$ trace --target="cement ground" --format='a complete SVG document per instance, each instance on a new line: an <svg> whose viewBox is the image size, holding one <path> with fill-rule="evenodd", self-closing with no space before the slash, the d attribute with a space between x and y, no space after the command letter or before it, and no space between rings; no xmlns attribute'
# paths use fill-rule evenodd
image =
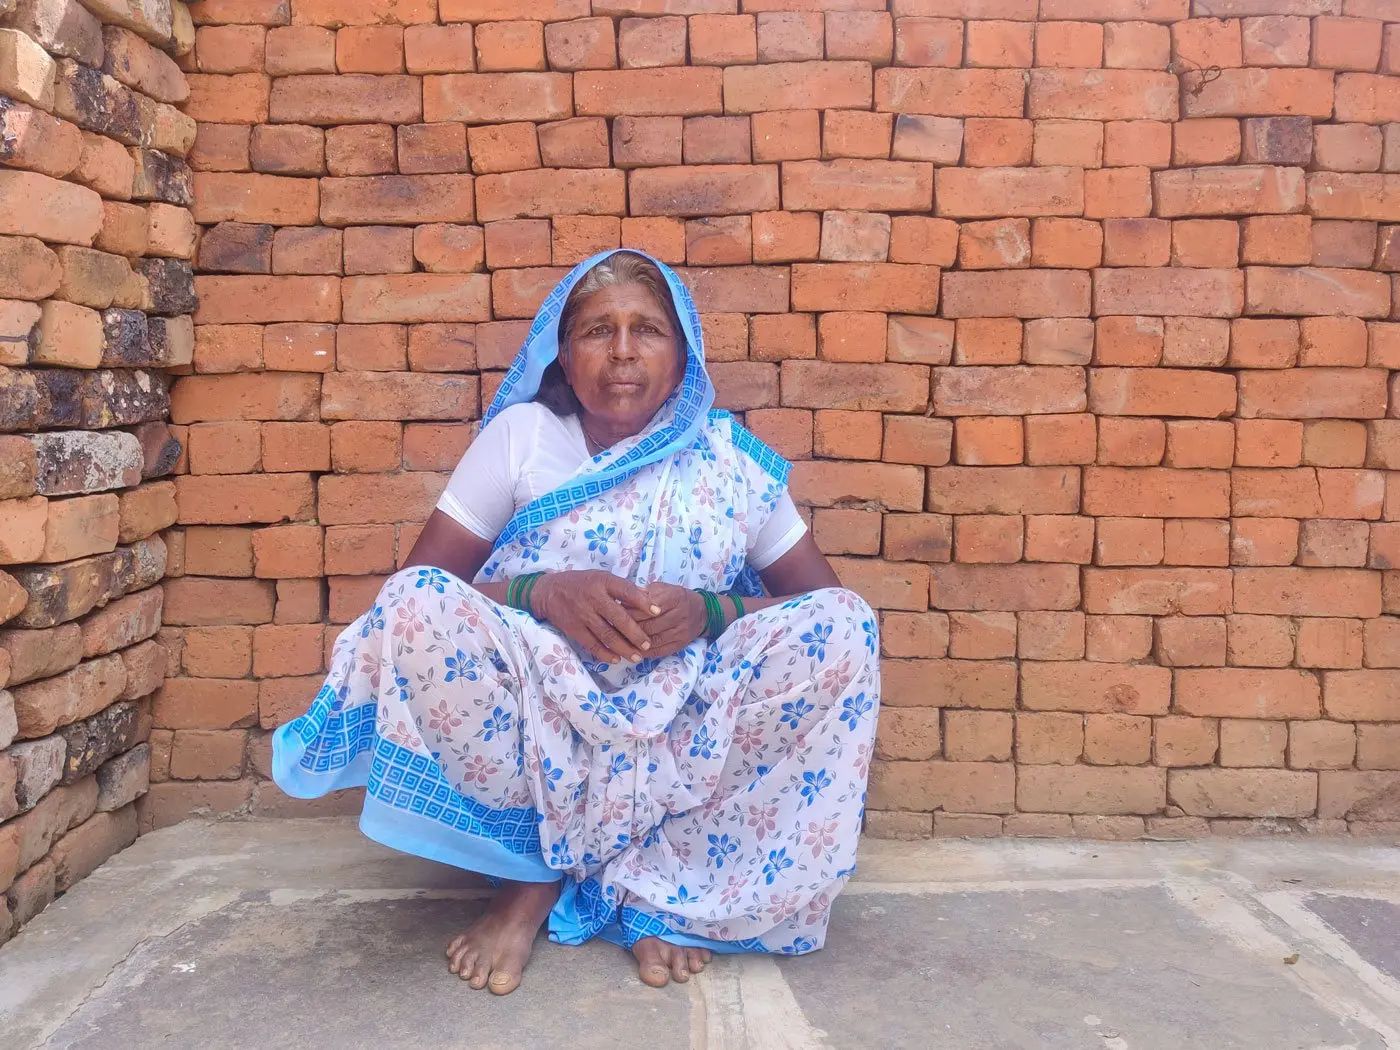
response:
<svg viewBox="0 0 1400 1050"><path fill-rule="evenodd" d="M1254 840L1119 844L1016 840L865 843L858 875L837 904L827 949L803 958L730 957L691 983L656 992L638 983L630 958L606 943L568 949L541 942L521 991L504 999L472 991L446 971L442 948L484 894L459 872L385 850L360 836L349 820L185 823L144 837L50 907L0 952L0 1045L23 1048L470 1048L474 1050L859 1050L891 1048L1146 1050L1400 1050L1400 850L1335 842Z"/></svg>

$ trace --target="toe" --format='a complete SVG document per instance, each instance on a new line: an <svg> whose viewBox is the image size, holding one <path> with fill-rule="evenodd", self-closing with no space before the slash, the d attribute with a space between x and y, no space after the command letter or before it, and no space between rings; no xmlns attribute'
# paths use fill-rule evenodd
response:
<svg viewBox="0 0 1400 1050"><path fill-rule="evenodd" d="M707 953L703 949L693 948L686 949L687 964L691 973L698 973L702 971L708 961L706 957Z"/></svg>
<svg viewBox="0 0 1400 1050"><path fill-rule="evenodd" d="M655 938L648 937L638 941L632 950L638 961L639 976L643 983L653 987L663 987L669 982L670 972L662 950L668 947Z"/></svg>
<svg viewBox="0 0 1400 1050"><path fill-rule="evenodd" d="M469 979L469 984L473 989L480 990L486 987L490 974L490 967L486 961L477 959L471 969L462 971L463 979Z"/></svg>
<svg viewBox="0 0 1400 1050"><path fill-rule="evenodd" d="M465 942L454 942L454 947L449 950L449 971L460 975L465 979L470 975L475 957L475 952L471 945Z"/></svg>
<svg viewBox="0 0 1400 1050"><path fill-rule="evenodd" d="M670 955L670 965L672 978L678 983L687 983L690 976L687 960L687 952L682 948L673 946Z"/></svg>
<svg viewBox="0 0 1400 1050"><path fill-rule="evenodd" d="M514 991L521 984L521 978L519 974L503 969L496 969L491 974L487 986L492 993L498 995L505 995Z"/></svg>

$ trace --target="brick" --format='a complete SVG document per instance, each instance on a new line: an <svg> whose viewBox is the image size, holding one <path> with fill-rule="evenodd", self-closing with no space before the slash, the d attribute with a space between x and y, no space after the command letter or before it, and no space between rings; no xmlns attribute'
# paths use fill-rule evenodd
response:
<svg viewBox="0 0 1400 1050"><path fill-rule="evenodd" d="M777 209L778 203L778 171L771 166L707 165L689 165L685 167L636 169L628 176L630 207L633 214L682 216L725 215Z"/></svg>
<svg viewBox="0 0 1400 1050"><path fill-rule="evenodd" d="M322 524L328 525L425 520L445 485L445 478L427 472L377 476L365 475L328 475L319 480L319 519Z"/></svg>
<svg viewBox="0 0 1400 1050"><path fill-rule="evenodd" d="M1389 772L1326 771L1315 775L1319 778L1319 795L1317 812L1319 817L1345 817L1352 820L1396 821L1400 817L1400 807L1396 803L1396 784L1400 782L1400 775ZM1299 772L1296 776L1308 776Z"/></svg>
<svg viewBox="0 0 1400 1050"><path fill-rule="evenodd" d="M1159 812L1166 802L1166 772L1149 767L1100 767L1045 765L1029 765L1018 771L1016 807L1022 811L1104 815Z"/></svg>
<svg viewBox="0 0 1400 1050"><path fill-rule="evenodd" d="M476 187L480 221L525 217L547 217L557 214L617 215L624 211L625 176L619 171L608 169L565 169L548 171L523 171L481 177ZM441 221L454 221L454 217L448 216Z"/></svg>
<svg viewBox="0 0 1400 1050"><path fill-rule="evenodd" d="M680 67L585 71L574 74L574 109L577 115L610 117L687 116L724 113L726 109L722 101L723 73L714 67ZM730 112L742 112L729 107Z"/></svg>
<svg viewBox="0 0 1400 1050"><path fill-rule="evenodd" d="M949 564L934 567L934 599L939 608L1004 611L1072 609L1078 604L1079 592L1077 575L1071 566L1027 564L999 565Z"/></svg>
<svg viewBox="0 0 1400 1050"><path fill-rule="evenodd" d="M929 761L915 762L876 763L872 769L870 789L872 808L929 810L943 808L957 812L970 811L1009 813L1015 808L1013 769L1008 763L990 763Z"/></svg>
<svg viewBox="0 0 1400 1050"><path fill-rule="evenodd" d="M1394 725L1377 725L1363 724L1355 727L1356 735L1356 763L1359 769L1400 769L1400 728Z"/></svg>
<svg viewBox="0 0 1400 1050"><path fill-rule="evenodd" d="M1175 77L1166 73L1141 70L1089 70L1037 69L1030 72L1027 114L1034 119L1059 118L1108 121L1113 120L1152 120L1173 121L1178 119L1178 85Z"/></svg>
<svg viewBox="0 0 1400 1050"><path fill-rule="evenodd" d="M1020 272L950 273L944 279L945 302L943 312L945 316L959 318L968 317L1008 316L1030 318L1044 317L1082 316L1088 313L1089 275L1066 270L1029 270Z"/></svg>
<svg viewBox="0 0 1400 1050"><path fill-rule="evenodd" d="M890 68L876 70L874 100L876 110L942 117L1022 117L1026 90L1024 74L1014 69L995 69ZM869 98L864 102L842 103L862 108L869 105Z"/></svg>
<svg viewBox="0 0 1400 1050"><path fill-rule="evenodd" d="M379 76L359 73L334 76L285 76L273 80L267 104L267 117L271 122L323 126L382 122L395 125L456 118L444 115L424 115L436 111L440 96L425 89L421 92L418 78L398 75ZM451 77L428 77L423 84L432 85Z"/></svg>
<svg viewBox="0 0 1400 1050"><path fill-rule="evenodd" d="M304 520L312 516L313 496L309 476L300 474L242 475L204 475L176 478L177 498L182 524L248 524L258 522L273 523L284 520Z"/></svg>
<svg viewBox="0 0 1400 1050"><path fill-rule="evenodd" d="M76 667L52 678L18 687L12 693L21 737L30 738L47 735L56 728L95 714L120 696L125 686L125 670L120 658L114 654L80 664Z"/></svg>
<svg viewBox="0 0 1400 1050"><path fill-rule="evenodd" d="M1323 672L1323 692L1325 709L1328 717L1341 721L1392 721L1396 719L1397 707L1397 691L1400 687L1400 676L1390 670L1331 670Z"/></svg>
<svg viewBox="0 0 1400 1050"><path fill-rule="evenodd" d="M1085 409L1084 374L1078 367L1034 367L950 368L934 370L934 408L940 415L1016 415L1077 412Z"/></svg>
<svg viewBox="0 0 1400 1050"><path fill-rule="evenodd" d="M1383 372L1357 369L1306 369L1246 372L1239 376L1240 395L1239 414L1242 418L1283 418L1300 419L1323 418L1378 418L1382 413L1386 399Z"/></svg>
<svg viewBox="0 0 1400 1050"><path fill-rule="evenodd" d="M916 466L845 463L838 461L824 464L804 463L793 464L791 487L794 499L808 505L822 507L836 506L846 502L874 503L890 510L917 511L924 509L924 473Z"/></svg>
<svg viewBox="0 0 1400 1050"><path fill-rule="evenodd" d="M1318 789L1317 774L1282 770L1254 769L1243 770L1221 769L1196 770L1174 769L1168 773L1168 798L1189 815L1217 817L1306 817L1317 810Z"/></svg>

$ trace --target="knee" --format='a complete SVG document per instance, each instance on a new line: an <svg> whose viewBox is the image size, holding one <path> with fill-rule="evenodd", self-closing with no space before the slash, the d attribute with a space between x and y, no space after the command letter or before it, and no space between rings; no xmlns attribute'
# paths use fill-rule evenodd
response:
<svg viewBox="0 0 1400 1050"><path fill-rule="evenodd" d="M879 616L867 601L854 591L843 587L821 589L808 595L814 616L833 625L832 638L845 640L847 651L844 655L854 663L878 662L879 644Z"/></svg>

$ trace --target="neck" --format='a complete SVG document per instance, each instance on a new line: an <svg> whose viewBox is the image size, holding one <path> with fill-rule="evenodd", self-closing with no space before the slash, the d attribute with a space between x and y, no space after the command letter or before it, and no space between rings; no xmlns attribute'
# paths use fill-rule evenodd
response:
<svg viewBox="0 0 1400 1050"><path fill-rule="evenodd" d="M580 423L586 437L601 449L611 447L639 433L641 428L599 418L584 411L580 416Z"/></svg>

